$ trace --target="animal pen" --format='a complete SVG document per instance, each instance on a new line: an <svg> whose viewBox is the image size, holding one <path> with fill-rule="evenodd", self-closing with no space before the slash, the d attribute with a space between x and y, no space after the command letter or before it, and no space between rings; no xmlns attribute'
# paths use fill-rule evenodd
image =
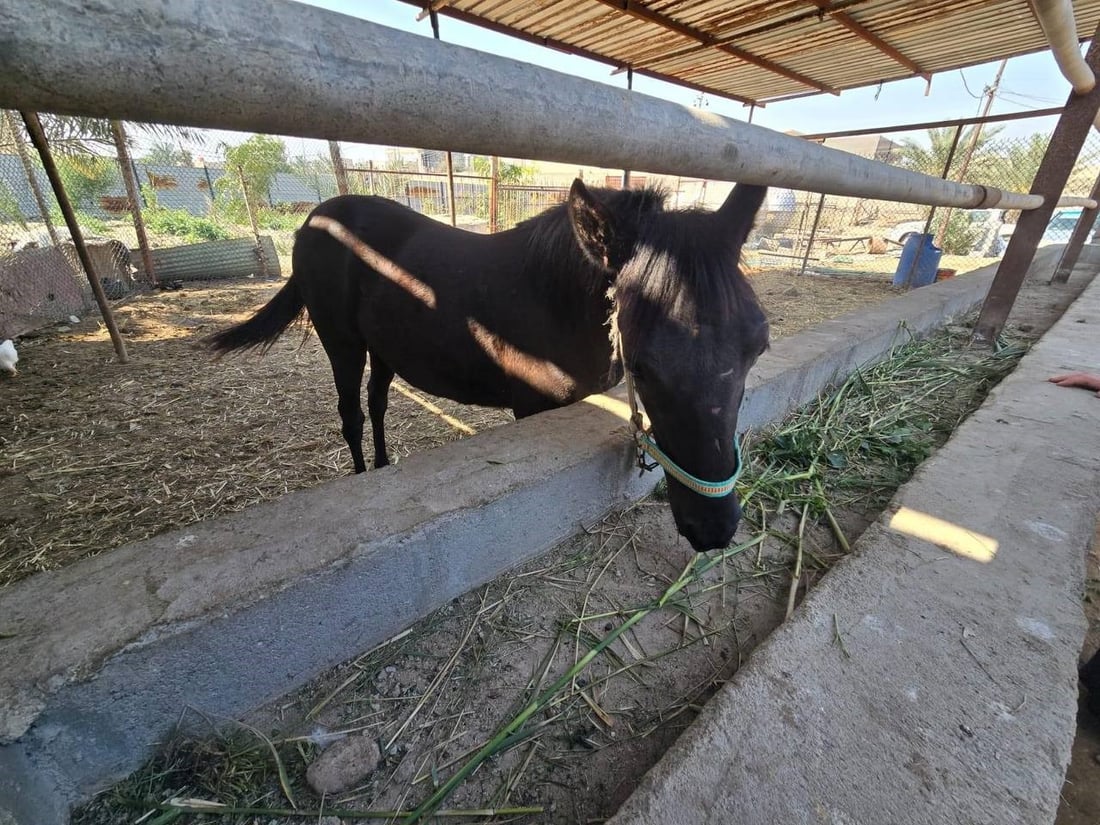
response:
<svg viewBox="0 0 1100 825"><path fill-rule="evenodd" d="M90 562L79 579L63 573L62 581L98 596L65 609L35 578L0 599L21 624L0 650L8 661L26 663L2 686L7 708L0 748L0 800L19 822L62 821L70 804L134 767L175 720L188 692L158 676L188 666L188 689L208 698L222 715L236 715L303 682L322 667L383 643L426 612L535 553L613 504L639 498L654 482L630 473L622 398L613 394L581 411L570 407L508 428L512 433L469 442L363 479L345 479L274 507L243 513L229 526L192 527ZM1021 210L985 305L978 336L991 342L1001 332L1013 300L1100 107L1100 90L1070 96L1029 194L922 175L671 104L396 32L295 4L252 0L218 11L217 36L196 44L191 33L199 6L182 2L147 16L135 2L88 11L75 3L26 8L0 2L0 28L12 33L0 54L0 105L18 109L485 153L494 156L543 158L706 180L737 180L820 194L798 205L814 226L792 246L757 246L756 255L800 254L809 265L829 198L882 199L945 209ZM746 399L746 420L761 423L812 397L838 368L827 360L805 365L799 376L784 378L776 366ZM961 296L962 282L918 296L901 313L916 329ZM134 75L147 71L136 42L159 55L157 94L135 92ZM250 651L261 644L288 667L264 678L250 664ZM318 505L334 515L330 533L317 537L301 527ZM442 190L437 180L416 190L456 206L460 189ZM1078 231L1060 268L1072 270L1084 236ZM871 350L853 347L845 363L848 370L871 357ZM223 45L265 38L264 48L244 53ZM1091 227L1094 209L1084 209L1078 227ZM1090 73L1099 62L1095 43L1086 60ZM387 176L367 168L366 187ZM340 511L341 495L356 503L355 512ZM324 59L316 61L315 43L330 44ZM784 80L803 83L806 76L785 70ZM315 604L333 606L319 624ZM256 19L266 19L267 33L255 32ZM117 575L131 563L141 575ZM408 92L428 88L432 101ZM484 465L501 470L485 480ZM638 19L655 26L653 11ZM274 626L291 631L271 639ZM848 12L823 8L833 19Z"/></svg>

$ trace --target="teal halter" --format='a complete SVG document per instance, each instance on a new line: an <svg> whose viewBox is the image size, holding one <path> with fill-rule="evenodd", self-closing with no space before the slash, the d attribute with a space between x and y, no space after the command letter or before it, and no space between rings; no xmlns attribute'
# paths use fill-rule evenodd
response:
<svg viewBox="0 0 1100 825"><path fill-rule="evenodd" d="M715 482L703 480L687 472L662 451L647 429L637 403L633 379L624 362L623 366L634 433L634 437L638 452L638 466L644 473L660 465L667 474L695 493L710 498L721 498L731 494L742 471L743 466L741 445L735 434L733 441L736 463L733 474L727 480ZM646 461L646 454L652 458L653 462Z"/></svg>
<svg viewBox="0 0 1100 825"><path fill-rule="evenodd" d="M733 442L736 460L736 465L733 475L724 481L718 482L705 481L689 473L678 465L660 449L648 432L639 429L634 432L639 452L639 465L644 471L659 465L670 475L686 487L700 495L710 498L722 498L732 493L742 470L741 444L735 435ZM653 458L657 465L646 463L642 454L647 454Z"/></svg>

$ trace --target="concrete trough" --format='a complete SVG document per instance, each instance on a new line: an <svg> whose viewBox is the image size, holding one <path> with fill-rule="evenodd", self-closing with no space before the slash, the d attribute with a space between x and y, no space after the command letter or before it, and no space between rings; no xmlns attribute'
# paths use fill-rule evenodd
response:
<svg viewBox="0 0 1100 825"><path fill-rule="evenodd" d="M1100 278L1095 280L1015 369L899 492L892 503L784 625L766 640L647 776L608 825L890 823L894 825L941 823L1049 825L1055 821L1076 728L1078 658L1087 625L1081 605L1086 557L1100 510L1100 401L1090 392L1060 388L1046 381L1055 374L1100 366Z"/></svg>
<svg viewBox="0 0 1100 825"><path fill-rule="evenodd" d="M411 457L392 467L334 481L219 520L192 525L17 584L0 593L0 820L39 825L66 822L69 808L140 766L189 705L220 716L237 717L390 637L449 600L540 553L619 504L644 496L660 475L635 473L622 393L611 393ZM918 290L777 342L751 374L743 409L743 423L754 428L775 420L860 364L881 357L894 345L976 307L993 277L991 268ZM1050 268L1053 254L1043 252L1033 266Z"/></svg>

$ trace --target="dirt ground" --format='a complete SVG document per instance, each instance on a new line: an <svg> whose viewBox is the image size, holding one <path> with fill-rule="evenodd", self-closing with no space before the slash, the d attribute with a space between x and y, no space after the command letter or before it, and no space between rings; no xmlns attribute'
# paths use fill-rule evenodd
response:
<svg viewBox="0 0 1100 825"><path fill-rule="evenodd" d="M196 343L210 332L245 317L278 290L277 282L248 281L139 295L117 309L117 320L127 343L131 363L118 365L106 331L97 315L20 340L19 376L0 375L0 558L0 586L163 531L228 513L350 472L350 459L341 436L329 364L316 338L289 331L263 359L250 356L214 361ZM892 294L887 280L814 277L772 271L753 276L753 283L771 318L774 337L786 335L843 312L876 302ZM391 455L395 459L511 420L506 411L467 407L417 393L397 381L386 423Z"/></svg>
<svg viewBox="0 0 1100 825"><path fill-rule="evenodd" d="M9 504L0 515L0 584L178 526L230 512L349 472L327 362L315 338L289 334L265 357L211 361L195 342L218 327L244 317L278 288L271 282L248 282L137 297L117 312L133 358L127 366L116 365L106 333L94 318L20 342L21 373L14 381L0 381L1 494ZM228 737L210 739L210 721L197 709L187 728L203 732L203 739L183 739L153 768L159 780L196 799L237 799L253 807L284 808L289 800L266 760L268 735L287 763L302 766L336 737L372 739L383 749L380 767L358 786L325 800L323 807L406 809L443 781L508 719L590 651L596 639L665 592L697 558L676 533L666 506L652 499L604 520L542 559L452 603L416 627L253 716ZM798 519L789 511L777 520L765 542L735 552L634 626L539 711L539 725L472 775L445 804L450 810L533 805L543 810L523 822L598 823L615 811L637 782L785 613ZM778 337L892 295L888 282L765 273L752 279ZM392 451L399 457L507 421L509 414L394 392L388 420ZM1098 822L1096 741L1080 737L1067 787L1064 825ZM799 590L810 585L840 552L833 532L812 523L805 531L806 568ZM108 797L81 813L81 824L125 822ZM854 541L872 514L840 513L842 531ZM292 770L287 788L300 798L306 795L301 770ZM148 775L114 792L141 794ZM272 823L296 821L264 816L223 821ZM1036 335L1047 321L1017 320Z"/></svg>

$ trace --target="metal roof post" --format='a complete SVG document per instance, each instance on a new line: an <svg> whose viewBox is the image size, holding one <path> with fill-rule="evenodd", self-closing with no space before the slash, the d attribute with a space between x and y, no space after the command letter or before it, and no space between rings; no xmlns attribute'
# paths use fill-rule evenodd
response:
<svg viewBox="0 0 1100 825"><path fill-rule="evenodd" d="M993 343L1002 330L1032 261L1039 243L1100 107L1100 84L1082 96L1071 92L1031 187L1030 193L1043 196L1044 204L1033 210L1023 212L987 295L973 333L974 341ZM1086 56L1086 62L1095 72L1100 66L1100 27L1097 28Z"/></svg>
<svg viewBox="0 0 1100 825"><path fill-rule="evenodd" d="M1096 208L1084 208L1058 263L1050 284L1063 284L1067 282L1078 259L1081 250L1092 228L1098 213ZM1100 196L1100 175L1097 176L1090 194L1094 200Z"/></svg>

